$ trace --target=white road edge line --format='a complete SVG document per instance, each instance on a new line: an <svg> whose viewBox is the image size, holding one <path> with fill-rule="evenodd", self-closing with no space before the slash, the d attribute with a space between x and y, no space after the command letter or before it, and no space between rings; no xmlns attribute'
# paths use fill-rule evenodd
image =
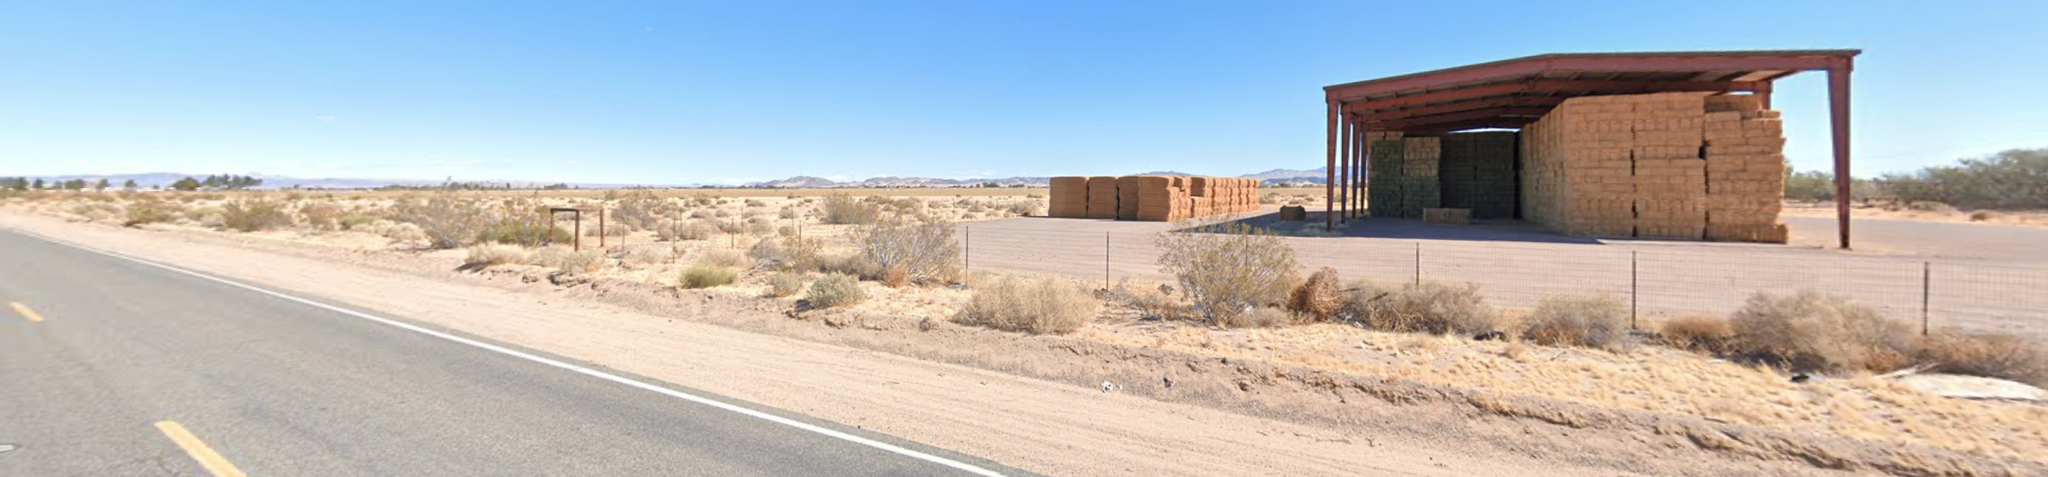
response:
<svg viewBox="0 0 2048 477"><path fill-rule="evenodd" d="M26 231L10 229L46 241L192 276L363 319L372 321L586 375L720 409L822 435L941 465L977 475L999 477L1003 474L971 464L743 407L717 400L655 385L524 352L407 323L334 306L204 273L123 254L68 242Z"/></svg>

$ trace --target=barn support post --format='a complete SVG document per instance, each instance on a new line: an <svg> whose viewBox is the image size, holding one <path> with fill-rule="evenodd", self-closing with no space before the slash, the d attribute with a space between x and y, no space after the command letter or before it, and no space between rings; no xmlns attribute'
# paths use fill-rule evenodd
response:
<svg viewBox="0 0 2048 477"><path fill-rule="evenodd" d="M1338 134L1339 104L1333 95L1326 95L1327 111L1326 153L1326 192L1325 209L1326 229L1333 228L1335 224L1334 209L1337 149Z"/></svg>
<svg viewBox="0 0 2048 477"><path fill-rule="evenodd" d="M1341 142L1337 189L1337 205L1338 222L1343 223L1349 219L1351 194L1349 189L1352 165L1350 158L1356 147L1355 127L1347 118L1340 123L1341 133Z"/></svg>
<svg viewBox="0 0 2048 477"><path fill-rule="evenodd" d="M1838 223L1839 245L1840 249L1851 249L1851 223L1850 219L1851 183L1852 179L1850 160L1850 75L1853 68L1853 59L1844 57L1835 59L1827 70L1829 94L1835 181L1835 194Z"/></svg>

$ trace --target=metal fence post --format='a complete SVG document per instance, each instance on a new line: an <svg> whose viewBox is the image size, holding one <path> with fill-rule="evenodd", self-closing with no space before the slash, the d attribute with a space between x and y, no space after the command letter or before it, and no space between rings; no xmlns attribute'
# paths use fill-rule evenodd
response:
<svg viewBox="0 0 2048 477"><path fill-rule="evenodd" d="M1420 283L1422 278L1421 269L1421 242L1415 242L1414 265L1414 281L1418 286Z"/></svg>
<svg viewBox="0 0 2048 477"><path fill-rule="evenodd" d="M1923 336L1929 335L1931 327L1930 312L1931 290L1931 261L1923 261L1923 296L1921 313L1923 322Z"/></svg>
<svg viewBox="0 0 2048 477"><path fill-rule="evenodd" d="M963 272L971 272L971 226L963 226L964 237L963 238Z"/></svg>
<svg viewBox="0 0 2048 477"><path fill-rule="evenodd" d="M1639 329L1638 325L1639 315L1638 270L1638 250L1630 250L1631 264L1630 302L1631 318L1631 330Z"/></svg>

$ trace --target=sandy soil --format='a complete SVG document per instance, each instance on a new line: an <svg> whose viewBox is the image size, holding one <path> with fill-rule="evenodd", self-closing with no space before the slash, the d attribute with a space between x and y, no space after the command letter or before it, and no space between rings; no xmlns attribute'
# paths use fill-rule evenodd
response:
<svg viewBox="0 0 2048 477"><path fill-rule="evenodd" d="M1938 207L1933 210L1916 210L1894 206L1882 206L1866 204L1852 204L1851 215L1856 218L1956 223L1974 223L1992 225L2011 225L2048 228L2048 211L1962 211L1946 206ZM1836 218L1836 210L1832 204L1788 203L1780 215L1792 217Z"/></svg>

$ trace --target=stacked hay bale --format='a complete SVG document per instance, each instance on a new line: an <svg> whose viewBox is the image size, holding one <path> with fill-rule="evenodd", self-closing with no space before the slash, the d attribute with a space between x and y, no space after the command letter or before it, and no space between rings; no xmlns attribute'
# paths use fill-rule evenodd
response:
<svg viewBox="0 0 2048 477"><path fill-rule="evenodd" d="M1439 172L1441 145L1439 138L1435 137L1403 137L1402 189L1401 216L1411 218L1423 217L1423 209L1441 207L1441 190Z"/></svg>
<svg viewBox="0 0 2048 477"><path fill-rule="evenodd" d="M1634 235L1633 106L1624 96L1592 96L1569 99L1537 121L1522 129L1522 201L1524 218L1545 227L1571 235L1628 237Z"/></svg>
<svg viewBox="0 0 2048 477"><path fill-rule="evenodd" d="M1719 96L1696 92L1572 98L1521 131L1523 218L1537 224L1572 235L1783 242L1784 228L1777 221L1783 190L1782 134L1776 112L1763 110L1753 97Z"/></svg>
<svg viewBox="0 0 2048 477"><path fill-rule="evenodd" d="M1625 96L1631 107L1632 154L1634 163L1635 236L1646 238L1696 240L1703 238L1706 222L1705 202L1707 191L1704 160L1700 157L1701 127L1704 116L1704 93L1663 93Z"/></svg>
<svg viewBox="0 0 2048 477"><path fill-rule="evenodd" d="M1085 217L1095 219L1117 219L1118 209L1117 176L1094 176L1087 178L1087 189L1088 193Z"/></svg>
<svg viewBox="0 0 2048 477"><path fill-rule="evenodd" d="M1078 176L1062 176L1050 178L1050 184L1049 203L1047 213L1048 217L1071 218L1082 218L1086 217L1088 187L1086 177Z"/></svg>
<svg viewBox="0 0 2048 477"><path fill-rule="evenodd" d="M1706 222L1705 239L1783 243L1788 240L1788 230L1778 219L1782 206L1786 164L1782 150L1784 141L1780 116L1777 111L1764 110L1759 99L1752 95L1724 95L1706 97L1703 129L1707 181Z"/></svg>
<svg viewBox="0 0 2048 477"><path fill-rule="evenodd" d="M1156 221L1171 221L1211 215L1242 212L1258 209L1256 180L1237 178L1169 176L1105 176L1091 177L1065 176L1052 178L1051 204L1047 216L1056 217Z"/></svg>
<svg viewBox="0 0 2048 477"><path fill-rule="evenodd" d="M1370 156L1367 166L1367 212L1372 217L1399 217L1404 193L1403 169L1405 148L1401 132L1368 132L1366 136Z"/></svg>
<svg viewBox="0 0 2048 477"><path fill-rule="evenodd" d="M1136 220L1138 212L1141 207L1141 187L1139 183L1142 176L1122 176L1115 179L1118 200L1117 213L1115 218L1119 220Z"/></svg>
<svg viewBox="0 0 2048 477"><path fill-rule="evenodd" d="M1515 132L1477 132L1448 134L1440 137L1441 151L1439 170L1442 207L1470 209L1472 218L1487 219L1502 219L1513 218L1516 210L1516 139Z"/></svg>

